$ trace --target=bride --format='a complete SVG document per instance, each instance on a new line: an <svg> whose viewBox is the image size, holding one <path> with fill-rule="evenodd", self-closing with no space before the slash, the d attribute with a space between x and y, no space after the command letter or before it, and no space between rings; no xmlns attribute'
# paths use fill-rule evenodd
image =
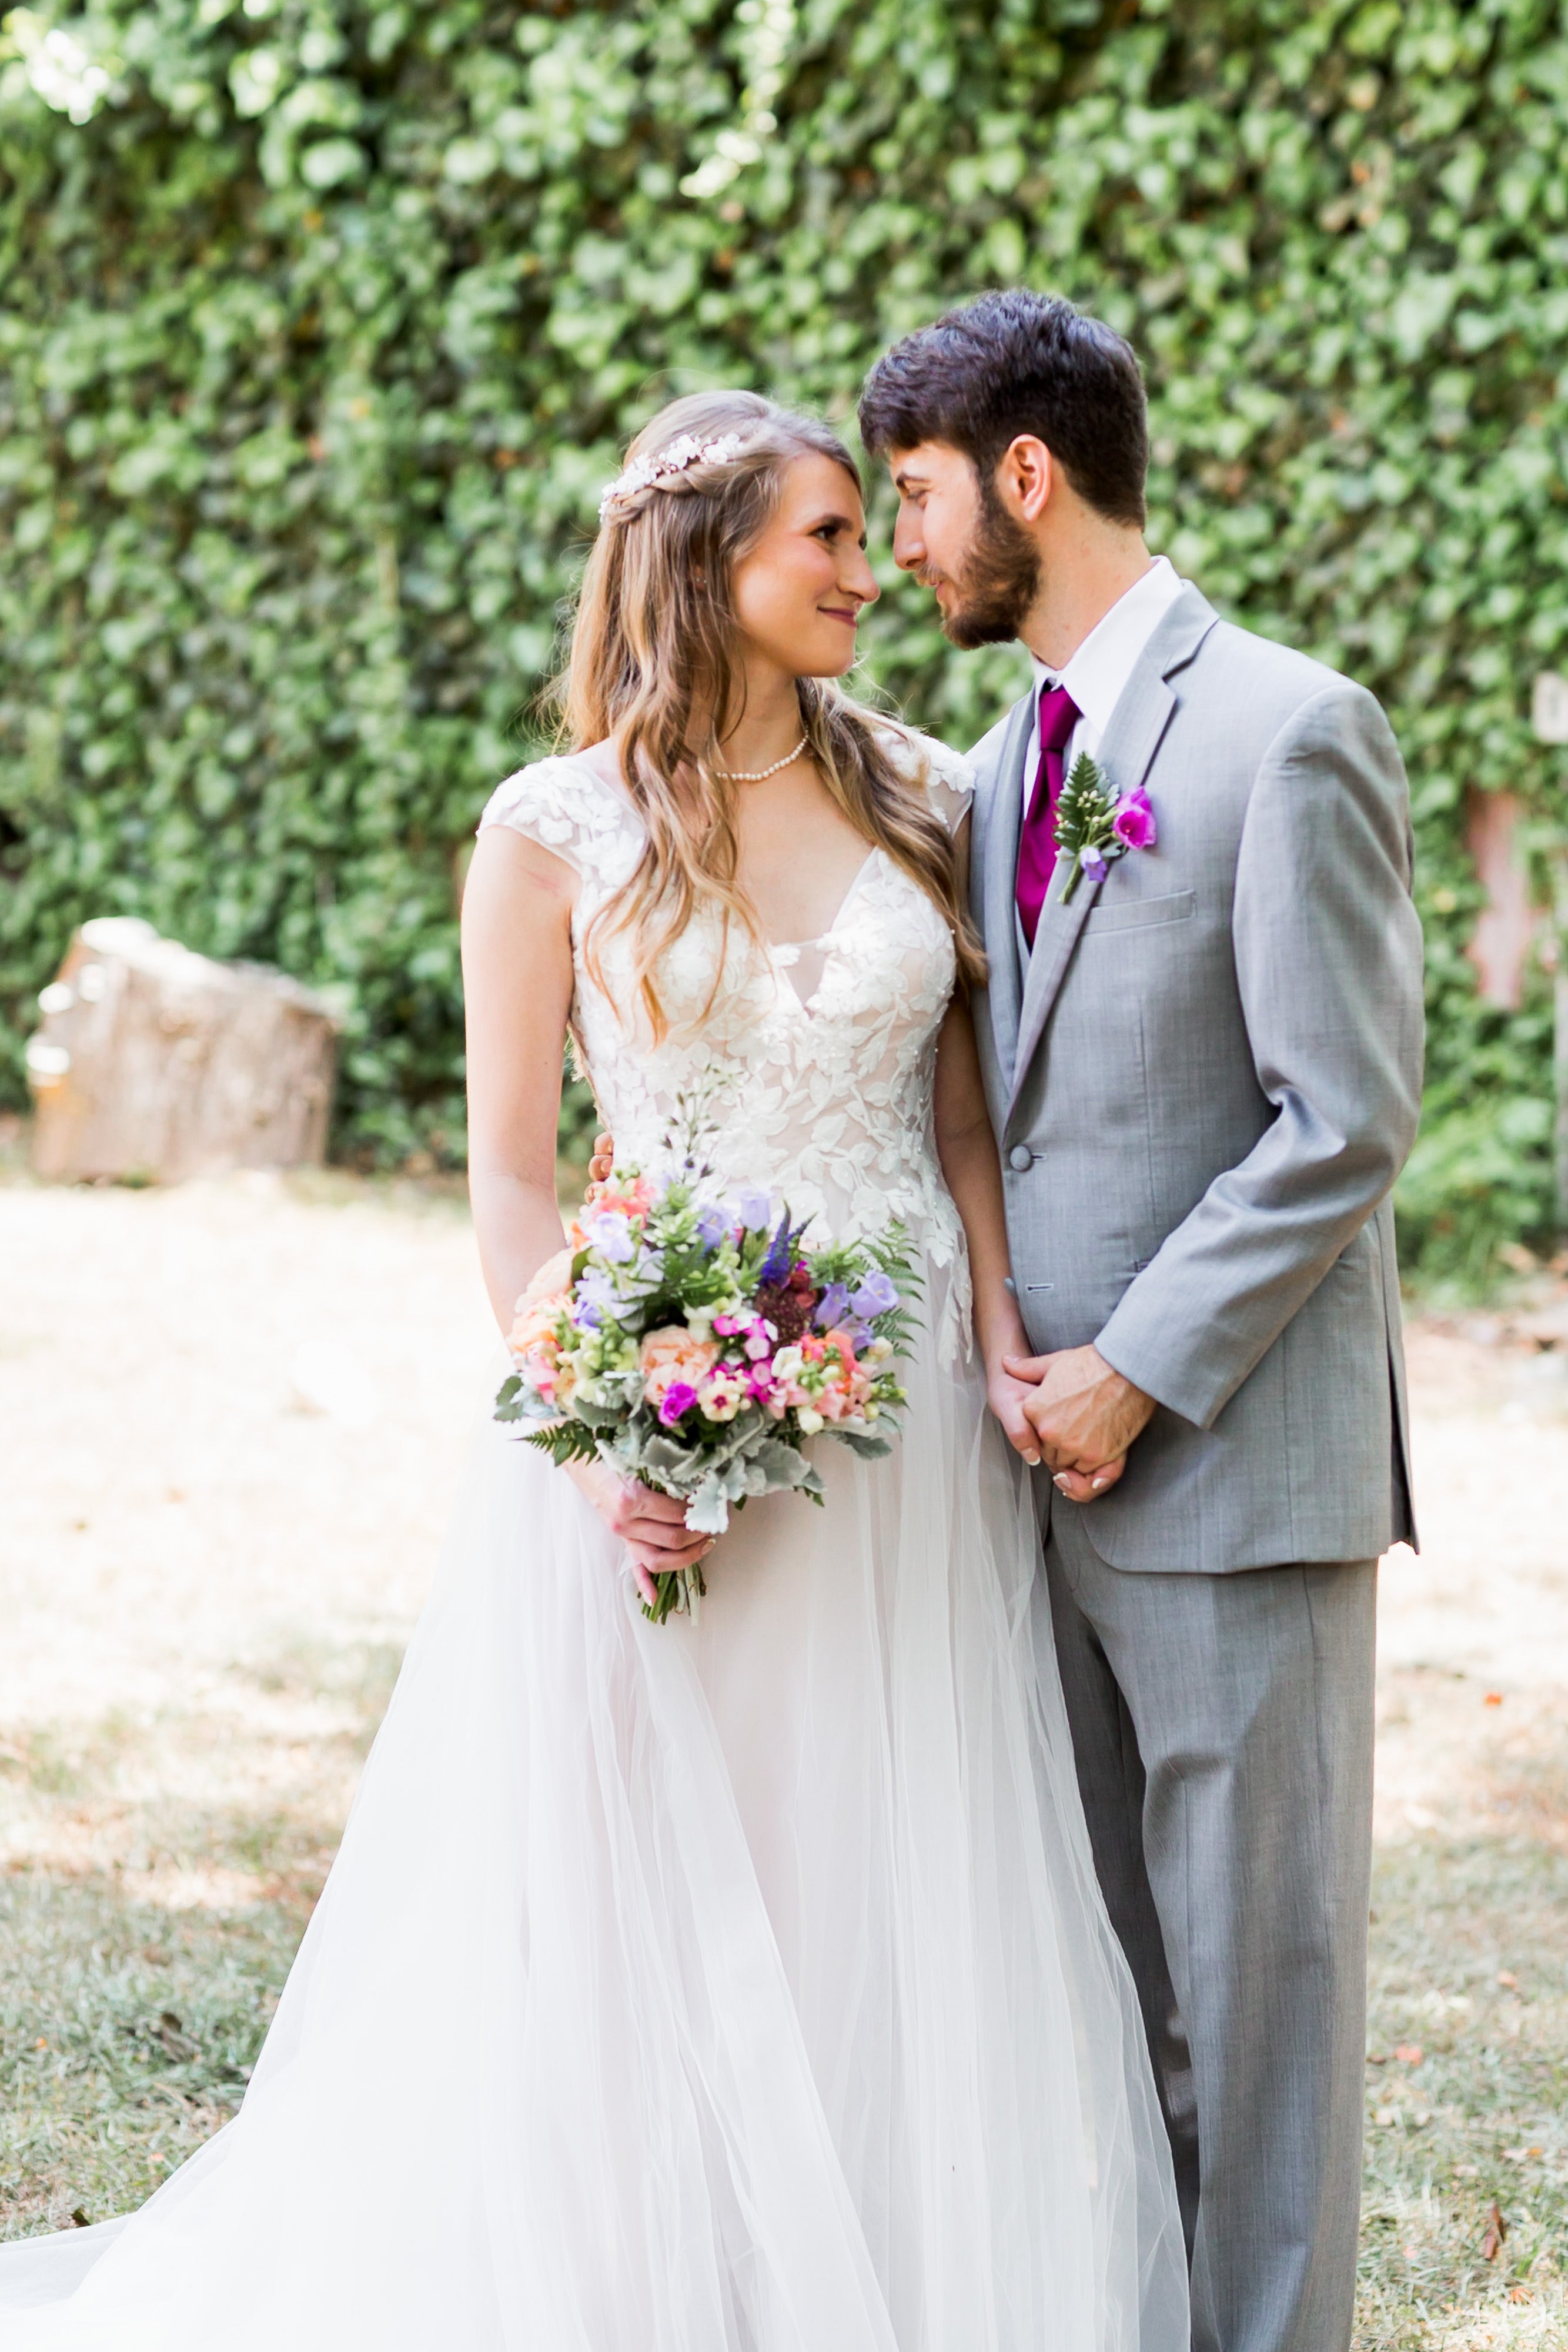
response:
<svg viewBox="0 0 1568 2352"><path fill-rule="evenodd" d="M787 1492L751 1502L709 1559L700 1620L645 1621L637 1581L706 1549L667 1501L591 1465L560 1470L491 1425L350 1822L239 2116L131 2219L0 2249L0 2346L148 2352L1183 2352L1187 2341L1182 2232L1132 1989L1095 1887L1036 1571L1030 1432L1000 1359L1028 1350L1008 1287L999 1179L965 998L984 975L963 911L967 788L960 761L845 698L859 615L875 596L854 464L828 429L744 393L678 400L644 430L605 503L580 601L567 688L574 751L523 768L486 807L465 903L474 1211L489 1291L503 1328L533 1271L560 1248L553 1149L564 1035L570 1026L624 1164L657 1169L669 1130L700 1101L718 1182L770 1189L823 1236L907 1226L925 1285L902 1439L883 1461L819 1444L826 1508Z"/></svg>

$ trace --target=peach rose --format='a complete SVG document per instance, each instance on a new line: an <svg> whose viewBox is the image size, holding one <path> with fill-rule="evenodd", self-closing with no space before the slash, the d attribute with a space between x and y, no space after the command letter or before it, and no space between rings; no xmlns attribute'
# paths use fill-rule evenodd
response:
<svg viewBox="0 0 1568 2352"><path fill-rule="evenodd" d="M678 1381L696 1390L719 1359L720 1349L716 1342L698 1340L684 1327L669 1326L646 1334L642 1342L639 1358L646 1402L657 1405L662 1402L668 1390Z"/></svg>
<svg viewBox="0 0 1568 2352"><path fill-rule="evenodd" d="M568 1303L567 1294L562 1292L551 1297L533 1297L528 1295L518 1301L516 1318L507 1341L514 1356L519 1356L542 1344L553 1344L556 1322Z"/></svg>
<svg viewBox="0 0 1568 2352"><path fill-rule="evenodd" d="M569 1248L564 1248L542 1264L529 1282L524 1294L525 1300L530 1301L559 1297L570 1289L573 1252Z"/></svg>

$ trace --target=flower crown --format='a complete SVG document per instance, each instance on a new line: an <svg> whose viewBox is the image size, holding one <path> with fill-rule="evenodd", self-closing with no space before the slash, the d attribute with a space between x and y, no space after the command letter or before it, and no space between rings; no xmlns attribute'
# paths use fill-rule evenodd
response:
<svg viewBox="0 0 1568 2352"><path fill-rule="evenodd" d="M601 523L609 519L614 509L657 482L682 474L696 464L725 466L734 461L741 452L744 436L732 431L705 444L689 433L678 436L662 450L635 458L602 493L599 509Z"/></svg>

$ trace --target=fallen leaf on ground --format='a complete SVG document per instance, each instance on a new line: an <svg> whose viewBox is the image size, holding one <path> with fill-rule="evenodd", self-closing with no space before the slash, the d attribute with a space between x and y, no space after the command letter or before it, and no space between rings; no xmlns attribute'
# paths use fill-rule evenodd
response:
<svg viewBox="0 0 1568 2352"><path fill-rule="evenodd" d="M1490 2212L1487 2230L1481 2246L1482 2260L1490 2263L1495 2260L1508 2234L1508 2225L1499 2204L1494 2201Z"/></svg>
<svg viewBox="0 0 1568 2352"><path fill-rule="evenodd" d="M1396 2060L1413 2068L1417 2067L1423 2063L1424 2051L1421 2045L1406 2043L1396 2046L1394 2055Z"/></svg>

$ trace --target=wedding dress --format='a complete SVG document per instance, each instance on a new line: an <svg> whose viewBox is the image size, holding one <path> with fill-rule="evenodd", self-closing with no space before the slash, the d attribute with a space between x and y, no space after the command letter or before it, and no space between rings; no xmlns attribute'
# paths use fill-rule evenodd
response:
<svg viewBox="0 0 1568 2352"><path fill-rule="evenodd" d="M240 2115L129 2220L0 2248L0 2347L13 2352L1186 2352L1187 2308L1180 2224L1132 1989L1096 1889L1035 1570L1038 1544L1025 1477L983 1406L961 1227L933 1154L934 1039L955 980L951 937L923 892L879 850L868 856L826 936L761 957L738 938L699 1035L679 1024L712 995L718 929L699 916L667 953L662 985L677 1024L660 1045L622 1025L626 969L612 940L596 980L580 953L583 921L635 864L642 836L630 802L578 758L527 767L497 791L484 817L541 841L580 874L575 1024L621 1162L656 1163L679 1097L703 1097L719 1182L769 1185L821 1231L850 1236L901 1217L915 1238L925 1297L902 1439L883 1461L817 1441L827 1507L786 1493L750 1502L711 1557L699 1621L644 1622L616 1543L564 1474L488 1423L438 1578ZM961 768L935 745L930 792L950 824L967 803Z"/></svg>

